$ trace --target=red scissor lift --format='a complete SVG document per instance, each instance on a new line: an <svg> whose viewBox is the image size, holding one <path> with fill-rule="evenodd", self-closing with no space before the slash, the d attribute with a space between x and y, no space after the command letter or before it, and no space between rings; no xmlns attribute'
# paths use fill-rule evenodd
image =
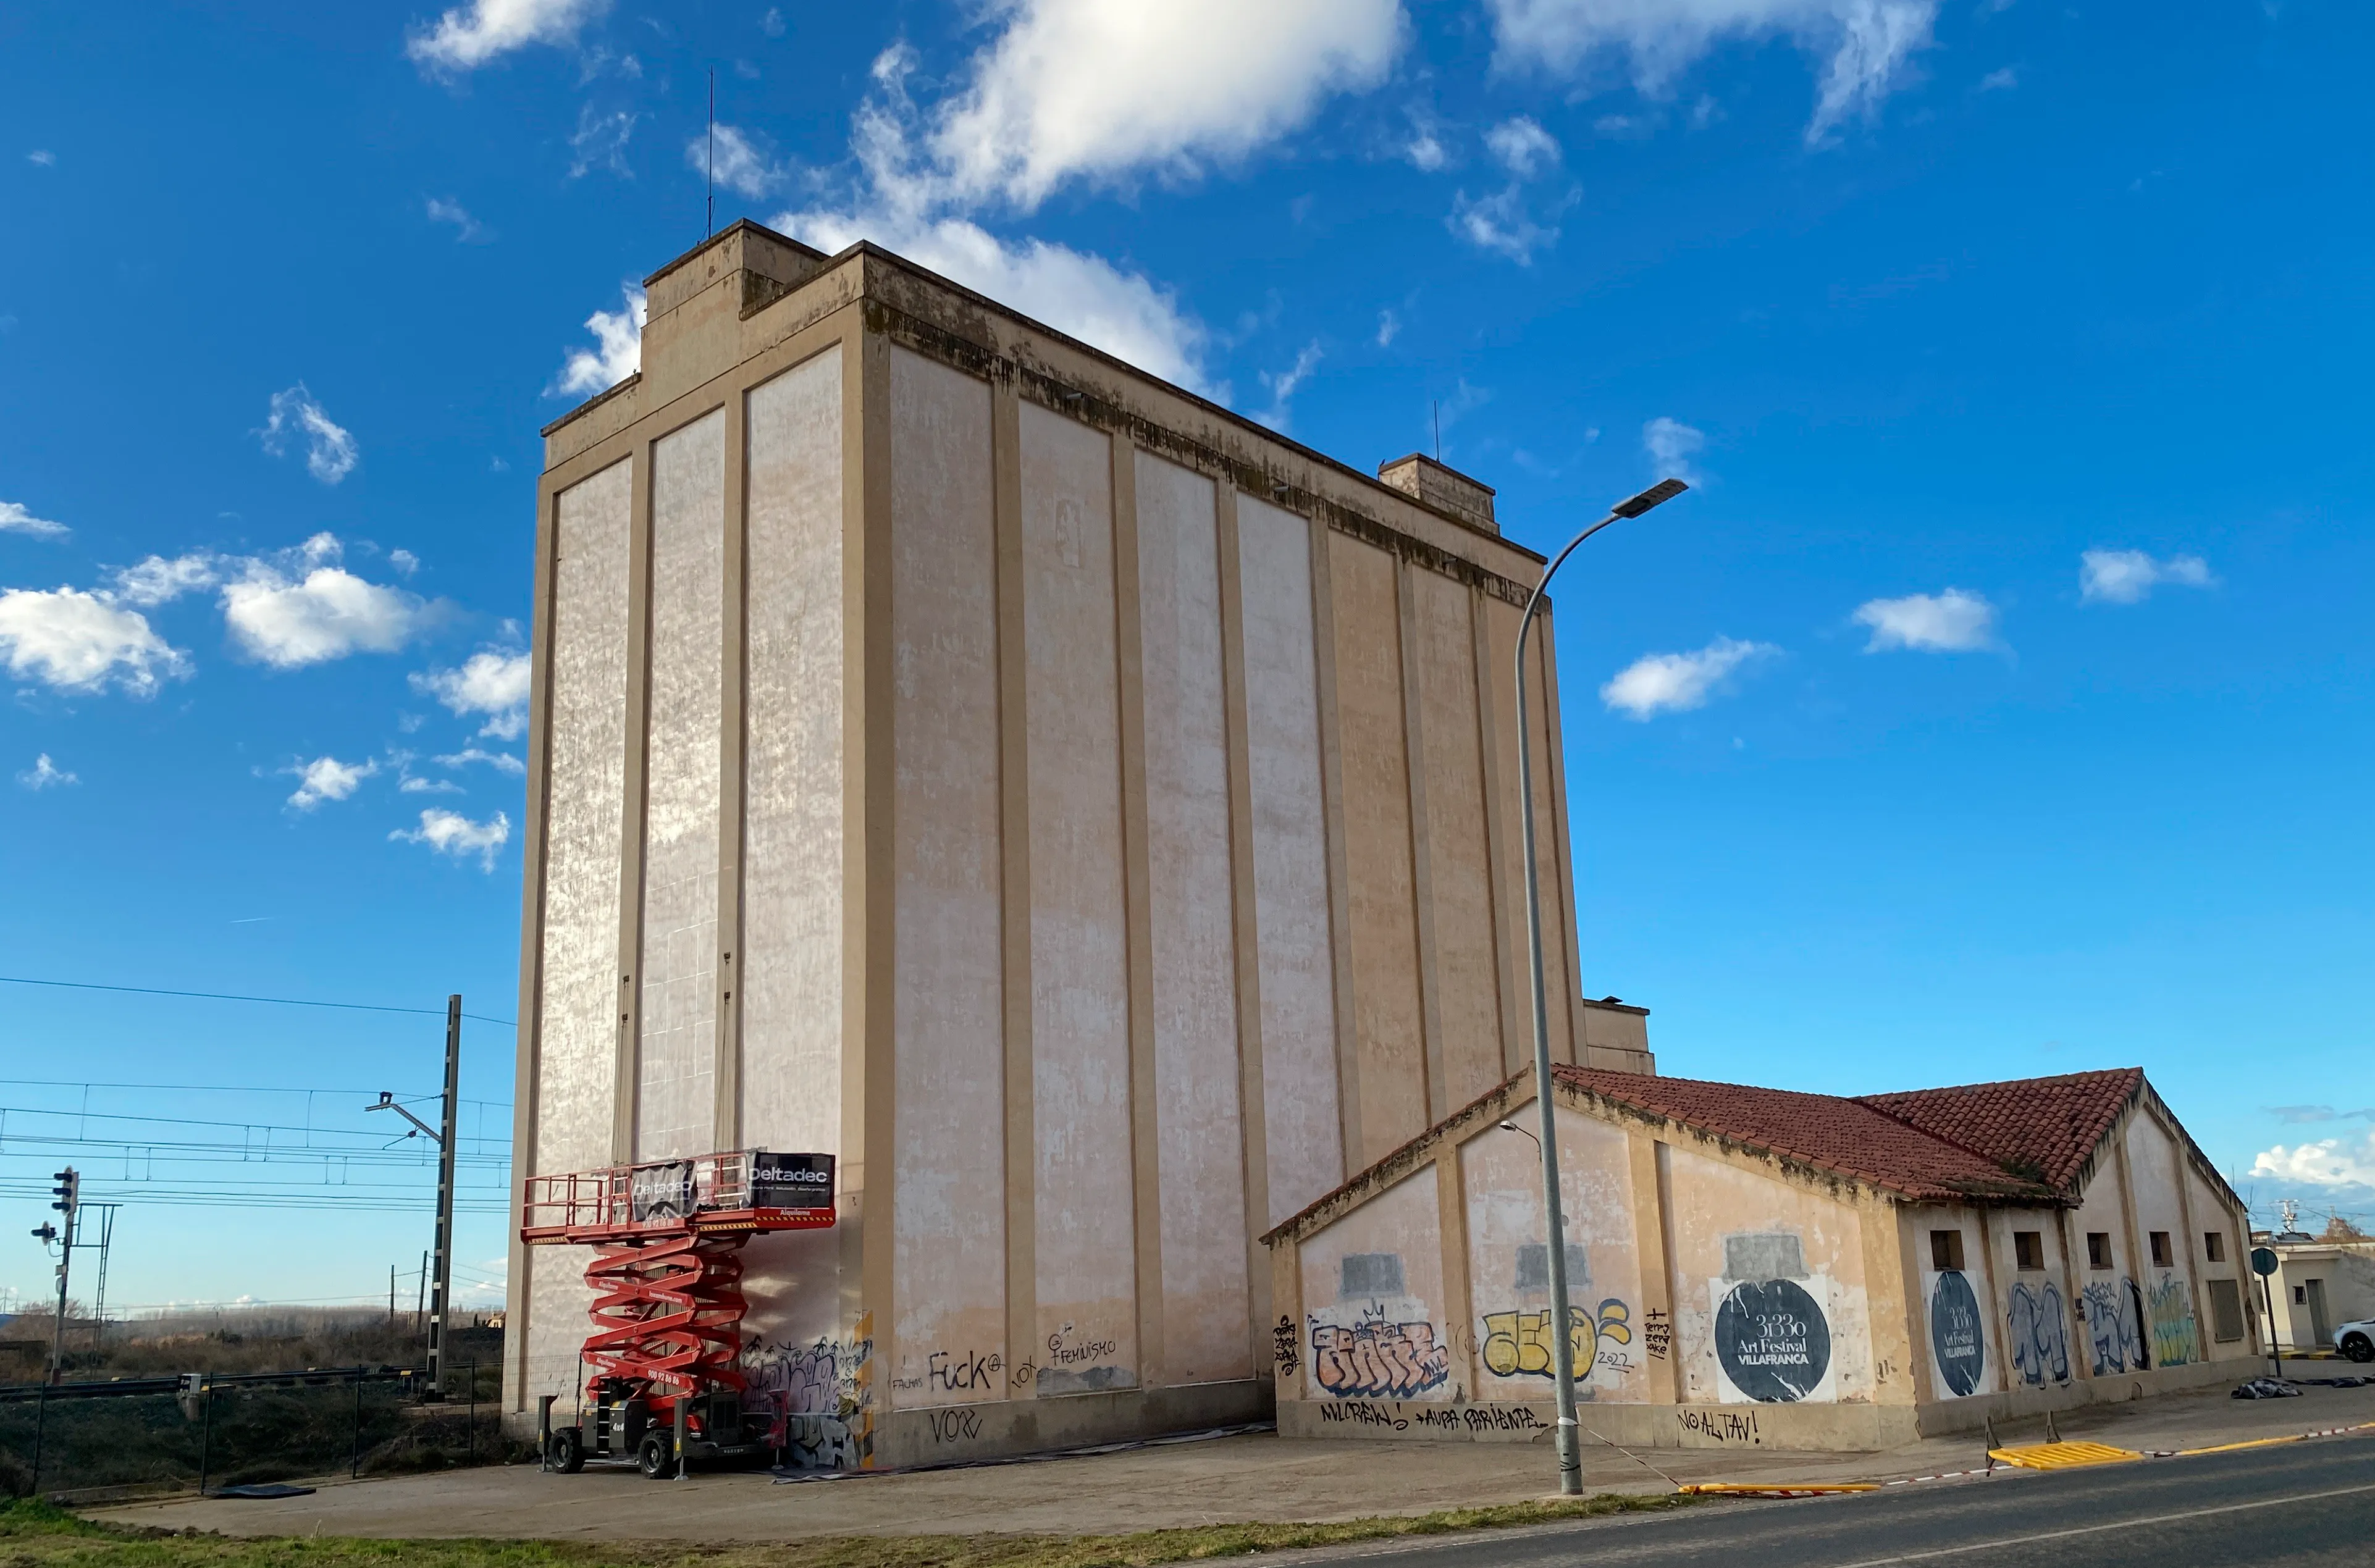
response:
<svg viewBox="0 0 2375 1568"><path fill-rule="evenodd" d="M632 1462L654 1479L679 1473L690 1460L742 1459L768 1452L767 1432L752 1434L744 1424L739 1352L741 1246L756 1232L830 1228L835 1220L832 1155L738 1151L526 1179L521 1239L529 1245L578 1244L597 1249L585 1279L596 1293L590 1315L597 1331L585 1341L580 1364L589 1370L576 1423L554 1428L548 1397L539 1422L546 1468L573 1474L590 1461Z"/></svg>

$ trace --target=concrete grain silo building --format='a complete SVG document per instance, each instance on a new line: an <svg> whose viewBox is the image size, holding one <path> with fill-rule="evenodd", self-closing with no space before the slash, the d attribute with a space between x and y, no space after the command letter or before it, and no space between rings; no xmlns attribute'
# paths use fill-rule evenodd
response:
<svg viewBox="0 0 2375 1568"><path fill-rule="evenodd" d="M1420 457L1361 474L866 244L832 257L742 223L652 277L641 372L550 426L539 496L516 1168L522 1177L751 1147L838 1157L838 1226L750 1244L747 1368L796 1409L802 1457L836 1466L964 1456L1251 1417L1271 1405L1272 1268L1258 1237L1514 1073L1527 1057L1512 639L1542 559L1500 536L1489 489ZM1531 694L1554 1055L1590 1069L1650 1072L1641 1009L1579 1002L1552 638L1540 637ZM518 1420L573 1386L588 1299L571 1247L514 1252L506 1405Z"/></svg>

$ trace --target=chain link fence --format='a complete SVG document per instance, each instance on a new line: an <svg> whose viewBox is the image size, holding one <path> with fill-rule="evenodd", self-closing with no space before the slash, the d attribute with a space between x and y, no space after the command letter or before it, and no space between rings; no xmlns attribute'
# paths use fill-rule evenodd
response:
<svg viewBox="0 0 2375 1568"><path fill-rule="evenodd" d="M467 1363L449 1369L445 1401L428 1403L418 1369L393 1367L324 1369L280 1373L190 1374L179 1379L143 1378L40 1387L0 1388L0 1494L82 1497L259 1485L333 1475L419 1471L517 1459L525 1451L502 1435L496 1399L500 1367Z"/></svg>

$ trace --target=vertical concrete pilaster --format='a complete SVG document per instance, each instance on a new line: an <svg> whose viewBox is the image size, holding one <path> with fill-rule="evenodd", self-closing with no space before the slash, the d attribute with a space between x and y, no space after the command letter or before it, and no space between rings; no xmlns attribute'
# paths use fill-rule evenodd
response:
<svg viewBox="0 0 2375 1568"><path fill-rule="evenodd" d="M854 324L843 345L844 536L845 628L844 672L845 797L844 1058L861 1067L843 1073L842 1137L841 1320L856 1328L871 1326L868 1371L898 1365L894 1291L896 918L894 688L891 349L888 340ZM877 1409L887 1409L887 1381L870 1389Z"/></svg>
<svg viewBox="0 0 2375 1568"><path fill-rule="evenodd" d="M996 535L1000 758L1006 1124L1007 1362L1011 1397L1034 1397L1036 1383L1012 1386L1022 1367L1034 1364L1037 1334L1036 1176L1028 755L1028 672L1019 401L1015 383L1009 375L991 382L993 506Z"/></svg>
<svg viewBox="0 0 2375 1568"><path fill-rule="evenodd" d="M634 1160L639 1090L640 991L650 691L653 439L637 439L633 448L630 516L626 741L623 769L620 955L620 1032L614 1091L613 1161L623 1164Z"/></svg>
<svg viewBox="0 0 2375 1568"><path fill-rule="evenodd" d="M1627 1129L1626 1141L1634 1238L1643 1297L1635 1328L1645 1368L1651 1404L1672 1404L1676 1398L1675 1378L1676 1350L1673 1332L1672 1254L1665 1208L1664 1146L1639 1130ZM1666 1328L1664 1354L1652 1356L1648 1331L1653 1314L1661 1315Z"/></svg>
<svg viewBox="0 0 2375 1568"><path fill-rule="evenodd" d="M1338 698L1336 620L1329 533L1322 524L1306 525L1310 553L1322 788L1329 872L1329 944L1335 984L1335 1020L1339 1069L1339 1108L1346 1174L1365 1167L1372 1158L1364 1140L1360 1090L1361 1067L1356 1021L1341 714Z"/></svg>
<svg viewBox="0 0 2375 1568"><path fill-rule="evenodd" d="M1442 976L1436 942L1426 775L1424 689L1412 574L1417 569L1399 559L1393 564L1404 726L1403 748L1408 796L1421 1027L1426 1103L1420 1126L1430 1126L1454 1110L1443 1037Z"/></svg>
<svg viewBox="0 0 2375 1568"><path fill-rule="evenodd" d="M713 1147L720 1150L742 1148L741 1038L737 956L741 951L747 742L745 716L748 666L747 598L749 463L748 389L737 388L727 401L724 431L720 623L720 697L716 961L715 971L716 1030L713 1088Z"/></svg>

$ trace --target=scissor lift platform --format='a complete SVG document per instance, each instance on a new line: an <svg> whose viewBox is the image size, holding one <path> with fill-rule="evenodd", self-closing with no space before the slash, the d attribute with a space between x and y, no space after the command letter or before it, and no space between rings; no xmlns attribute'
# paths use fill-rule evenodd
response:
<svg viewBox="0 0 2375 1568"><path fill-rule="evenodd" d="M739 1290L742 1244L757 1232L827 1229L835 1222L833 1156L735 1151L526 1179L521 1235L526 1244L588 1244L597 1250L585 1276L596 1297L590 1314L597 1330L585 1343L580 1364L591 1369L576 1422L555 1429L547 1397L539 1421L546 1468L572 1474L588 1462L633 1463L653 1478L682 1473L689 1461L750 1458L784 1445L781 1416L754 1436L742 1412L738 1325L748 1306Z"/></svg>

